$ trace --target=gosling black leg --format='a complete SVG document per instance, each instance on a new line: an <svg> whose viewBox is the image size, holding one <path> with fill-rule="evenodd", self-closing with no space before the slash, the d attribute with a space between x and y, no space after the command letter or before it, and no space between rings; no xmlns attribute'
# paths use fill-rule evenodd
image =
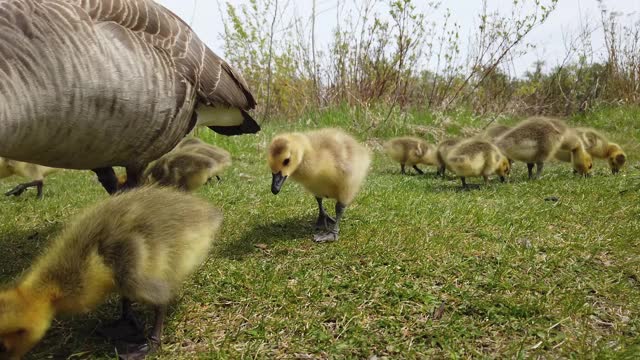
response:
<svg viewBox="0 0 640 360"><path fill-rule="evenodd" d="M446 167L443 165L438 168L438 173L444 180L445 176Z"/></svg>
<svg viewBox="0 0 640 360"><path fill-rule="evenodd" d="M468 184L465 177L460 177L462 185L461 191L468 191L472 189L476 189L480 187L478 184Z"/></svg>
<svg viewBox="0 0 640 360"><path fill-rule="evenodd" d="M316 197L317 203L318 203L319 213L318 218L315 225L315 230L319 230L328 229L329 225L334 225L336 220L332 218L327 214L325 209L323 205L323 199L319 197Z"/></svg>
<svg viewBox="0 0 640 360"><path fill-rule="evenodd" d="M413 165L414 170L415 170L418 174L423 175L424 173L421 169L416 166L418 165Z"/></svg>
<svg viewBox="0 0 640 360"><path fill-rule="evenodd" d="M406 175L405 166L405 165L403 162L401 165L401 173L402 175Z"/></svg>
<svg viewBox="0 0 640 360"><path fill-rule="evenodd" d="M11 190L5 193L6 196L19 196L30 187L36 187L37 189L37 197L38 199L42 199L43 195L42 196L43 182L42 180L36 180L34 181L20 184L15 187Z"/></svg>
<svg viewBox="0 0 640 360"><path fill-rule="evenodd" d="M143 359L148 355L153 353L160 349L161 345L161 340L165 316L166 318L166 306L157 306L154 308L155 318L154 326L148 339L146 342L140 343L125 344L126 348L124 352L118 356L123 360L134 360Z"/></svg>
<svg viewBox="0 0 640 360"><path fill-rule="evenodd" d="M118 189L118 180L115 172L111 166L106 168L101 168L92 170L97 176L99 181L108 194L112 195L116 193Z"/></svg>
<svg viewBox="0 0 640 360"><path fill-rule="evenodd" d="M532 163L527 163L528 175L528 177L530 180L533 179L533 170L534 164Z"/></svg>
<svg viewBox="0 0 640 360"><path fill-rule="evenodd" d="M335 223L332 229L326 232L320 233L314 235L314 241L320 243L328 242L337 241L339 236L339 223L343 215L347 205L344 205L339 202L337 202L335 207L336 213Z"/></svg>
<svg viewBox="0 0 640 360"><path fill-rule="evenodd" d="M131 300L123 297L121 301L121 318L105 326L98 330L99 334L107 338L114 340L125 340L128 342L139 342L144 339L143 328L142 324L138 320L133 311Z"/></svg>

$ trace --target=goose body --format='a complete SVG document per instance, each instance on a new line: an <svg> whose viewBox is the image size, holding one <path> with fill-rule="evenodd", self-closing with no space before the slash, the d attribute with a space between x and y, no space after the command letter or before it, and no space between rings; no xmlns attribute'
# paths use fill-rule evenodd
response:
<svg viewBox="0 0 640 360"><path fill-rule="evenodd" d="M188 25L167 9L151 0L0 0L0 139L0 156L47 166L75 169L100 169L115 166L125 166L134 184L147 163L170 151L198 122L226 135L257 132L259 127L246 111L255 107L255 101L241 75L204 45Z"/></svg>
<svg viewBox="0 0 640 360"><path fill-rule="evenodd" d="M388 155L395 161L401 163L401 173L405 175L405 165L412 166L419 174L423 174L423 171L416 166L419 164L437 166L438 164L436 153L436 147L419 138L406 136L408 137L402 137L394 138L385 143L384 148Z"/></svg>
<svg viewBox="0 0 640 360"><path fill-rule="evenodd" d="M13 189L4 194L8 196L11 195L20 196L28 187L37 187L37 197L42 199L42 194L44 182L43 181L46 176L61 169L48 167L30 163L21 162L0 157L0 179L16 175L31 180L27 183L20 184Z"/></svg>
<svg viewBox="0 0 640 360"><path fill-rule="evenodd" d="M463 188L467 189L466 177L483 176L485 183L488 183L488 177L495 174L499 176L503 183L510 172L510 164L508 160L495 145L488 141L477 139L469 139L459 143L450 150L445 159L448 169L460 177Z"/></svg>
<svg viewBox="0 0 640 360"><path fill-rule="evenodd" d="M131 316L130 300L154 306L156 312L156 322L150 337L151 347L159 345L166 305L175 297L183 282L204 260L222 222L222 213L204 201L178 191L153 187L142 187L108 199L87 209L67 226L15 285L0 291L0 358L19 359L43 338L53 319L56 315L85 313L97 307L113 292L123 297L123 316Z"/></svg>
<svg viewBox="0 0 640 360"><path fill-rule="evenodd" d="M315 196L319 207L319 216L315 226L319 229L326 228L332 225L328 232L316 234L314 240L318 242L333 241L338 239L339 223L345 209L354 199L364 181L369 169L371 158L370 151L349 135L338 129L323 129L302 133L289 133L277 135L272 141L268 150L268 164L272 172L272 194L278 194L286 179L290 177L302 185ZM322 202L324 198L336 199L336 220L330 218L325 211Z"/></svg>

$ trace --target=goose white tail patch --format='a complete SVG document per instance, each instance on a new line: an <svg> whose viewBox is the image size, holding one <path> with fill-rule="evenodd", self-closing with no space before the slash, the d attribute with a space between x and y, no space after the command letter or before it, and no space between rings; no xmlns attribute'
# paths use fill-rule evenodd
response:
<svg viewBox="0 0 640 360"><path fill-rule="evenodd" d="M238 126L244 123L244 119L240 110L236 108L216 108L208 106L202 106L195 110L198 117L197 126Z"/></svg>

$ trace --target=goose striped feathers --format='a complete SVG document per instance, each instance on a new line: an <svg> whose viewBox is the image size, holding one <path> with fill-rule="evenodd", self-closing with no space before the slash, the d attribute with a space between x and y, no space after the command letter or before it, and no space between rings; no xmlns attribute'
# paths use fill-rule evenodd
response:
<svg viewBox="0 0 640 360"><path fill-rule="evenodd" d="M172 149L193 127L197 122L225 135L259 132L259 126L247 112L257 105L243 77L227 63L211 51L180 18L152 0L0 0L0 156L48 166L78 169L92 169L115 166L139 169Z"/></svg>

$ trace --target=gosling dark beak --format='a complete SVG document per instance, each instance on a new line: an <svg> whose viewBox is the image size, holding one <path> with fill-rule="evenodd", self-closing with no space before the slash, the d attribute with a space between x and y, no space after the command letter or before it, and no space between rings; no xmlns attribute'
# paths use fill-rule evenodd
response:
<svg viewBox="0 0 640 360"><path fill-rule="evenodd" d="M271 190L274 195L277 195L280 191L282 186L287 178L287 176L283 176L281 171L280 173L273 174Z"/></svg>
<svg viewBox="0 0 640 360"><path fill-rule="evenodd" d="M501 183L505 183L506 179L505 176L500 176L499 178L501 182Z"/></svg>

